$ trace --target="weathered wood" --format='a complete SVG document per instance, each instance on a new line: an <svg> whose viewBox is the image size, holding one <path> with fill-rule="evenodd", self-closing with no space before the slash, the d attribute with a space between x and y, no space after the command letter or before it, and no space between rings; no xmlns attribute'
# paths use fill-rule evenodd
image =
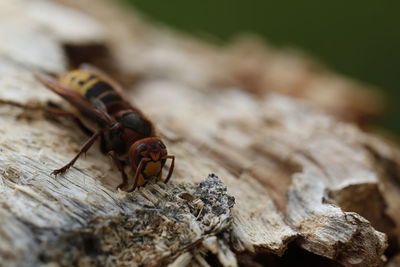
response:
<svg viewBox="0 0 400 267"><path fill-rule="evenodd" d="M130 194L114 190L120 178L112 163L94 148L66 174L56 178L49 175L52 170L61 166L73 156L85 138L68 120L44 117L41 111L27 111L0 104L1 141L0 168L0 256L4 265L34 266L47 263L91 265L124 265L144 264L150 266L170 263L174 266L207 266L216 260L224 266L238 266L237 255L259 252L283 255L291 242L313 253L330 258L346 266L373 266L382 264L388 236L392 254L397 251L400 217L397 211L400 206L399 194L400 154L397 148L348 124L338 122L337 118L358 121L378 113L379 105L366 93L347 80L313 67L309 60L267 48L258 43L223 48L203 43L145 23L140 17L125 13L109 2L65 0L66 4L87 10L97 21L55 3L42 1L2 0L0 36L9 39L9 43L0 45L0 99L35 105L45 105L49 102L68 108L62 100L34 80L31 72L36 70L58 73L66 70L68 63L74 64L87 59L93 60L125 83L129 99L153 119L170 152L177 156L176 168L170 185L154 184ZM308 100L304 101L269 93L269 91L284 93ZM100 48L101 54L85 54L93 47ZM329 115L316 109L311 105L322 107ZM361 101L352 104L354 97Z"/></svg>
<svg viewBox="0 0 400 267"><path fill-rule="evenodd" d="M327 203L326 196L326 186L321 178L321 174L306 170L304 173L296 175L293 180L293 184L289 190L288 218L291 225L297 230L301 237L298 241L302 247L312 252L335 260L346 266L375 266L380 264L383 258L380 258L386 248L386 235L376 231L366 219L362 218L359 214L352 212L345 212L339 208ZM376 253L370 253L375 250Z"/></svg>
<svg viewBox="0 0 400 267"><path fill-rule="evenodd" d="M302 99L315 106L343 120L364 124L382 113L383 100L378 91L366 87L358 82L331 72L323 66L298 51L291 49L278 50L266 45L256 37L243 36L234 41L230 46L226 65L228 72L228 77L242 88L262 96L269 92L274 92Z"/></svg>
<svg viewBox="0 0 400 267"><path fill-rule="evenodd" d="M239 173L245 171L253 175L241 175L240 178L248 180L257 179L274 195L278 195L275 199L279 207L289 207L287 213L288 219L296 221L291 225L305 241L299 242L305 249L337 260L347 266L355 264L374 265L380 263L382 254L387 245L385 236L372 228L368 222L356 213L347 214L343 211L357 211L374 222L374 226L388 233L394 232L394 226L384 208L387 204L378 189L379 178L370 161L369 150L361 150L357 140L363 140L364 134L346 124L342 124L304 105L282 97L274 96L258 101L243 93L231 91L204 94L192 93L169 83L164 82L160 84L140 85L135 94L139 104L147 107L156 96L168 100L164 103L171 103L175 98L181 101L171 110L165 104L149 107L150 113L162 124L167 120L169 129L177 129L206 149L225 167ZM296 198L291 197L290 190L288 201L285 196L294 173L316 168L321 185L319 190L313 191L298 190ZM343 256L342 250L347 250L351 247L365 247L370 248L357 259ZM321 231L314 236L308 234L304 226L309 221L323 222ZM295 207L299 208L299 197L311 205L302 208L311 211L302 218L294 220L297 215ZM332 213L322 204L328 198L333 203L342 204L346 209L333 208ZM360 139L347 135L355 143L353 148L345 136L348 134L359 135ZM341 196L357 194L359 200L354 197L344 202ZM334 228L331 233L327 229L339 222L345 226ZM219 110L229 110L229 118ZM277 236L279 232L272 226L268 226ZM321 250L318 246L323 246L332 250ZM376 208L367 210L363 205ZM234 194L239 203L240 195ZM324 212L317 212L322 205ZM321 217L317 218L314 213L321 214ZM309 179L316 180L312 174ZM185 129L184 125L193 125ZM212 125L221 125L219 129ZM347 216L355 219L346 220ZM346 228L347 234L341 233ZM258 112L257 108L266 112ZM327 234L331 238L323 238ZM361 232L364 237L358 237ZM371 246L365 245L371 241ZM353 220L357 220L356 227ZM269 212L274 209L268 208ZM173 118L168 117L175 114Z"/></svg>

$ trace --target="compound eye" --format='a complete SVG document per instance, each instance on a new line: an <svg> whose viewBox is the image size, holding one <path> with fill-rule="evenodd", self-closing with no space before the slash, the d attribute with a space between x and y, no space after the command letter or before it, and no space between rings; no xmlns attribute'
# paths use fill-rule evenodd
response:
<svg viewBox="0 0 400 267"><path fill-rule="evenodd" d="M166 149L166 147L162 141L160 141L158 142L159 146L163 149Z"/></svg>
<svg viewBox="0 0 400 267"><path fill-rule="evenodd" d="M147 148L146 144L140 144L136 149L136 153L134 154L136 154L135 158L136 164L139 164L141 160L145 155L146 157L147 152Z"/></svg>
<svg viewBox="0 0 400 267"><path fill-rule="evenodd" d="M144 143L140 144L136 149L136 152L139 154L143 152L144 150L145 152L147 148L146 144L142 144Z"/></svg>
<svg viewBox="0 0 400 267"><path fill-rule="evenodd" d="M165 144L161 141L159 141L159 145L161 149L161 155L164 156L167 154L167 150Z"/></svg>

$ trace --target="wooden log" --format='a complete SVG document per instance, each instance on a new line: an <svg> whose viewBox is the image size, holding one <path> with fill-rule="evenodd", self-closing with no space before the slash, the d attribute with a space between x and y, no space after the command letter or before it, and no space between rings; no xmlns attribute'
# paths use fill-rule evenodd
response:
<svg viewBox="0 0 400 267"><path fill-rule="evenodd" d="M170 152L177 156L176 168L170 184L155 183L130 194L115 190L120 178L118 173L107 158L94 149L65 175L55 178L48 174L72 158L85 138L68 120L45 117L42 112L1 105L0 203L0 256L6 266L32 266L48 264L92 266L109 264L120 266L140 264L154 266L170 263L174 266L238 265L238 255L274 254L283 256L290 242L315 254L332 259L346 266L377 266L383 263L388 236L390 243L390 256L397 252L399 192L400 154L397 148L348 124L338 122L344 112L352 118L368 117L377 112L360 108L371 101L370 95L358 89L349 89L349 94L362 95L366 102L343 105L344 92L331 94L338 78L327 72L312 72L312 80L325 80L309 91L305 85L298 94L307 102L264 92L265 83L256 88L240 77L243 71L255 77L266 76L275 81L272 91L296 90L291 82L288 86L276 67L293 57L289 54L281 63L278 55L270 66L266 57L255 65L273 68L264 71L246 70L234 62L243 57L243 50L221 48L146 24L139 16L128 15L109 2L64 0L72 9L52 2L34 1L29 4L19 1L2 1L4 14L13 19L0 20L0 34L16 45L0 45L0 77L0 100L11 100L26 104L39 106L51 103L68 108L63 101L33 79L32 71L46 71L58 73L83 60L91 60L125 83L129 99L153 119ZM332 109L324 107L319 99L329 96ZM298 60L296 66L307 69L308 60ZM311 78L306 72L300 71L296 79ZM73 9L86 9L95 20ZM341 86L352 88L345 79L340 79ZM86 54L94 47L102 52ZM321 107L331 115L319 111L315 106ZM253 264L262 264L254 257Z"/></svg>
<svg viewBox="0 0 400 267"><path fill-rule="evenodd" d="M300 52L293 49L278 50L266 45L258 38L254 36L242 36L234 41L229 47L230 51L226 64L230 79L243 88L261 96L269 92L274 92L305 100L310 104L319 108L333 115L342 120L358 123L362 125L371 121L382 113L383 105L383 98L376 89L367 87L358 81L333 73L321 64L311 59Z"/></svg>
<svg viewBox="0 0 400 267"><path fill-rule="evenodd" d="M335 260L346 266L374 266L379 264L383 259L376 256L382 255L386 247L386 238L385 234L376 231L366 219L362 218L359 214L352 212L346 212L326 202L325 192L327 188L324 184L319 173L315 173L306 170L305 172L294 177L292 186L289 190L288 218L290 223L299 233L302 238L299 241L300 245L304 248L312 252ZM380 251L375 254L371 252L370 248L378 249Z"/></svg>
<svg viewBox="0 0 400 267"><path fill-rule="evenodd" d="M372 247L380 253L374 253L370 250L360 256L358 264L370 266L379 264L386 245L386 236L372 228L370 224L358 214L350 213L346 215L345 211L357 211L374 222L374 226L388 233L394 233L394 223L388 216L384 208L387 204L378 188L379 178L371 165L369 152L360 150L358 144L354 144L354 149L343 135L356 134L362 139L363 134L348 125L342 124L304 105L282 97L270 96L261 103L241 92L222 92L202 94L189 93L184 89L164 82L160 84L141 85L135 95L141 105L150 107L150 102L157 96L167 100L164 104L149 108L151 114L158 119L159 124L168 121L168 127L178 130L211 153L221 164L233 172L251 174L238 176L249 181L256 179L264 185L284 212L286 207L289 221L294 220L292 226L305 241L300 242L304 248L318 254L335 259L347 266L354 265L356 260L351 255L347 258L343 256L341 250L356 246ZM289 199L284 198L294 174L310 168L315 169L318 174L317 178L313 175L306 176L305 180L320 181L321 185L314 190L289 190ZM309 220L319 222L328 229L340 222L345 226L335 228L332 233L322 230L314 236L307 233L316 229L303 227ZM332 212L323 203L328 200L339 205L343 205L346 209L333 208ZM175 105L174 109L170 110L167 103L172 103L174 98L182 101ZM296 211L300 206L307 211L304 217L296 218L301 210ZM349 198L345 201L340 196L356 194L359 199ZM319 219L316 214L322 205L324 211ZM256 111L264 103L265 113ZM319 242L331 250L321 250ZM310 206L301 205L299 199L306 203L310 202ZM220 111L229 109L229 115ZM344 228L348 232L343 239ZM354 228L353 220L358 220ZM376 208L368 210L365 206ZM347 217L356 219L347 221ZM355 143L358 138L351 138ZM235 195L238 200L241 194ZM176 116L168 118L172 113ZM189 129L184 125L192 125ZM363 237L358 237L361 232Z"/></svg>

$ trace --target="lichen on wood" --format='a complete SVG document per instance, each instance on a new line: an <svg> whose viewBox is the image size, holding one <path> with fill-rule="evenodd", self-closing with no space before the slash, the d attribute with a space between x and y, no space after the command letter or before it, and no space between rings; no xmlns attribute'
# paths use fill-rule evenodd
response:
<svg viewBox="0 0 400 267"><path fill-rule="evenodd" d="M216 176L212 175L198 185L184 185L168 186L161 183L148 186L140 190L137 194L126 197L127 201L136 204L134 208L118 203L122 213L115 216L94 216L83 228L66 232L54 239L47 241L42 249L41 259L47 262L55 262L65 266L74 265L80 265L86 262L96 265L101 265L105 263L113 265L138 265L142 264L152 266L170 263L174 259L181 254L194 248L208 238L216 235L224 230L229 226L231 218L230 211L234 204L234 198L227 194L226 188Z"/></svg>

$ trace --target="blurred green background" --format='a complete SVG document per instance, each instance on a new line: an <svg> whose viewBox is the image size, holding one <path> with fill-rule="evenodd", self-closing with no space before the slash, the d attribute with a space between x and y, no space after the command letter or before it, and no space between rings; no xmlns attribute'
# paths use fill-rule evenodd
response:
<svg viewBox="0 0 400 267"><path fill-rule="evenodd" d="M307 0L303 1L279 1L257 0L248 1L210 0L195 1L181 0L156 1L146 0L126 0L149 17L195 35L210 35L222 41L227 41L238 33L253 32L258 34L274 45L286 47L296 47L316 58L330 68L338 72L381 88L387 96L389 106L385 116L379 124L400 134L400 93L398 86L400 82L398 76L400 68L400 1L396 0L332 1Z"/></svg>

